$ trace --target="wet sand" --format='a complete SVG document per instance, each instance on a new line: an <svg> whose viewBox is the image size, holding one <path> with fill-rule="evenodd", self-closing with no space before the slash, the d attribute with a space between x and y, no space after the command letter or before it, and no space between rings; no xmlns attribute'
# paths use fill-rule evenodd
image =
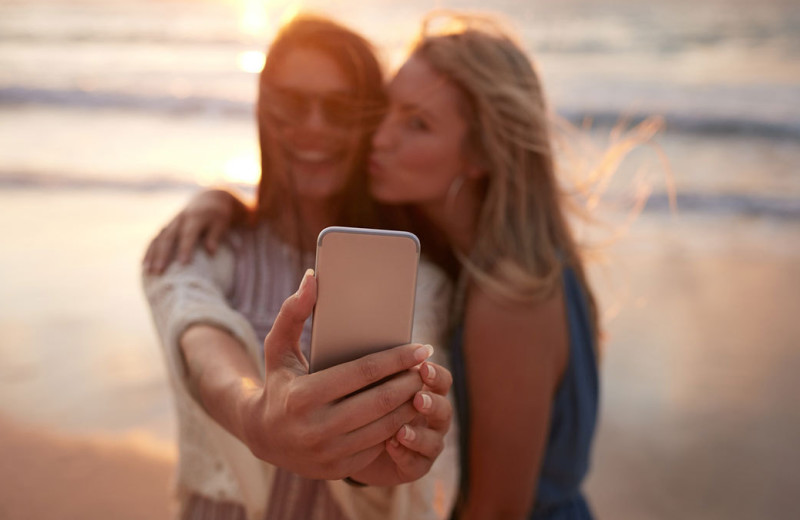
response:
<svg viewBox="0 0 800 520"><path fill-rule="evenodd" d="M628 236L612 250L612 283L598 284L607 308L615 298L624 303L619 315L608 323L609 338L602 367L602 410L593 468L587 487L600 518L670 519L675 518L710 519L795 518L800 512L794 493L800 478L800 409L795 402L800 390L800 326L797 321L800 299L800 223L749 217L680 216L674 219L644 216Z"/></svg>
<svg viewBox="0 0 800 520"><path fill-rule="evenodd" d="M174 459L143 448L133 441L127 440L66 436L0 419L0 518L11 520L43 520L48 519L71 520L139 519L164 520L171 518L169 487Z"/></svg>
<svg viewBox="0 0 800 520"><path fill-rule="evenodd" d="M608 323L602 370L602 405L600 425L587 490L599 519L714 519L788 518L800 515L794 496L800 477L800 408L794 402L800 391L800 329L796 317L800 304L800 222L748 216L647 213L609 252L609 266L592 270L604 308L620 310ZM19 225L0 229L0 416L0 518L168 518L170 509L169 481L174 459L174 421L162 361L138 281L138 262L149 235L188 198L189 192L135 193L112 190L5 190L0 191L4 216Z"/></svg>

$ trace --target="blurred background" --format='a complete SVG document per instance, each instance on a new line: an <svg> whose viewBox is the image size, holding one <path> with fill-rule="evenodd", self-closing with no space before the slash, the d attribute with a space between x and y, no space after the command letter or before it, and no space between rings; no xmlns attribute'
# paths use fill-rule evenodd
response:
<svg viewBox="0 0 800 520"><path fill-rule="evenodd" d="M625 200L644 185L651 195L641 214L605 250L606 261L592 266L608 333L602 362L602 416L587 490L599 519L736 519L800 517L795 493L800 483L800 323L800 3L788 0L659 0L495 0L490 8L510 21L536 60L555 111L578 127L591 122L590 137L601 146L620 119L660 115L666 123L653 146L632 153L608 187L610 200ZM441 0L0 0L0 518L169 518L169 478L175 459L175 424L161 356L139 282L139 263L149 238L201 187L223 184L247 191L257 179L257 141L251 113L263 51L280 23L302 8L330 14L373 39L390 69L399 64L423 14L434 7L485 9L484 1ZM597 219L623 225L630 214L624 206L598 209ZM677 195L677 209L669 209L670 179ZM669 175L659 159L659 151L669 159Z"/></svg>

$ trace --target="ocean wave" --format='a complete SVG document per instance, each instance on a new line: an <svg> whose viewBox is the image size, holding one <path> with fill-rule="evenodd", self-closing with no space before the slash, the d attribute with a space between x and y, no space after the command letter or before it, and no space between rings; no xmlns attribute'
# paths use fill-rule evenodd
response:
<svg viewBox="0 0 800 520"><path fill-rule="evenodd" d="M167 115L197 115L210 114L237 117L252 117L253 103L215 97L155 95L144 96L125 92L103 91L79 89L49 89L13 86L0 88L0 106L54 106L67 108L94 109L119 109L163 113Z"/></svg>
<svg viewBox="0 0 800 520"><path fill-rule="evenodd" d="M146 31L114 32L110 30L106 32L45 33L37 31L27 32L18 30L6 32L0 36L0 43L32 45L55 44L61 45L86 44L90 43L101 44L133 44L166 45L182 47L205 46L261 47L263 43L255 38L234 34L200 34L190 35L178 33L171 34L156 30Z"/></svg>
<svg viewBox="0 0 800 520"><path fill-rule="evenodd" d="M195 182L167 176L150 176L139 179L112 179L93 177L66 176L55 174L42 174L11 172L0 172L0 190L20 189L51 190L145 192L194 191L204 188ZM675 195L675 210L677 214L695 214L757 216L785 220L800 220L800 198L763 195L728 193L713 193L681 191ZM646 213L669 213L673 211L670 194L663 192L655 192L649 197L643 210ZM227 185L252 195L255 187L248 184L228 184ZM616 200L622 208L630 206L626 201ZM606 202L615 205L613 200L607 197Z"/></svg>
<svg viewBox="0 0 800 520"><path fill-rule="evenodd" d="M798 40L795 20L790 16L785 20L773 20L767 25L742 20L740 27L716 28L712 30L705 26L676 28L658 17L646 21L621 18L615 19L628 29L626 38L613 38L568 28L570 23L581 23L572 19L564 24L568 30L560 32L556 37L536 26L528 28L528 44L533 54L544 53L568 55L594 55L614 53L650 52L656 55L678 54L693 50L744 42L751 46L769 46L795 53ZM0 35L0 43L31 45L118 44L130 44L165 45L177 47L264 47L266 42L257 37L236 32L221 26L209 32L168 31L159 26L129 27L124 30L92 27L61 28L61 32L45 32L25 27L10 27Z"/></svg>
<svg viewBox="0 0 800 520"><path fill-rule="evenodd" d="M791 220L800 220L800 198L768 196L747 194L723 193L679 192L675 197L677 213L728 214L768 217ZM673 211L668 193L655 193L650 196L644 209L647 212L668 212Z"/></svg>
<svg viewBox="0 0 800 520"><path fill-rule="evenodd" d="M207 116L241 118L251 118L253 113L253 103L217 97L156 95L143 95L125 92L103 91L79 89L50 89L12 86L0 88L0 107L44 106L90 110L116 109L155 113L167 116ZM742 115L722 115L718 113L697 113L690 104L684 111L678 106L656 112L665 119L668 132L713 135L749 135L777 139L800 139L800 120L790 117L784 120L766 117L757 113ZM558 114L578 126L590 119L593 128L611 127L623 120L633 124L652 114L613 108L614 103L609 102L610 109L598 109L603 103L596 100L590 108L562 106L557 107Z"/></svg>
<svg viewBox="0 0 800 520"><path fill-rule="evenodd" d="M112 191L135 192L183 191L199 189L200 185L194 182L166 176L150 176L139 179L129 179L71 176L52 173L36 173L0 172L0 189L30 189L53 190L107 190Z"/></svg>
<svg viewBox="0 0 800 520"><path fill-rule="evenodd" d="M614 127L624 120L630 127L653 115L658 115L664 118L667 131L671 133L696 134L711 136L756 136L769 139L800 139L800 121L777 121L759 117L755 115L749 117L731 115L682 113L678 111L666 112L660 111L653 114L623 110L616 111L592 110L558 109L559 114L575 126L582 126L586 120L591 121L591 128L605 128Z"/></svg>

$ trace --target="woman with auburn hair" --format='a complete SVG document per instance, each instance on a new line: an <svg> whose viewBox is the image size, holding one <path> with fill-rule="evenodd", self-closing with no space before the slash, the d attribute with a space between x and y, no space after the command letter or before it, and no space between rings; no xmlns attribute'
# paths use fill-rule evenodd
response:
<svg viewBox="0 0 800 520"><path fill-rule="evenodd" d="M440 270L423 260L419 267L413 342L309 374L310 317L316 298L316 280L307 268L314 266L314 245L321 229L335 224L367 227L390 226L386 211L374 203L367 190L366 160L370 138L385 102L381 69L368 42L349 29L322 17L300 16L282 28L270 48L260 80L257 114L263 169L254 217L236 228L212 258L198 250L190 265L172 264L163 275L145 275L144 287L164 350L178 417L179 453L177 484L182 519L399 519L442 519L451 505L457 478L455 449L443 451L453 409L447 397L452 380L439 351L434 359L431 344L442 344L450 284Z"/></svg>
<svg viewBox="0 0 800 520"><path fill-rule="evenodd" d="M426 20L421 38L388 86L389 108L373 138L370 160L370 191L382 203L411 207L424 247L457 285L452 316L452 367L459 414L462 480L454 517L465 520L504 519L590 519L592 515L580 487L587 473L598 408L598 309L585 273L583 256L567 220L572 196L561 188L556 165L551 120L540 79L522 47L491 18L450 15L451 25L442 31L433 31L436 14ZM212 245L231 219L199 210L205 206L227 214L242 203L225 191L210 191L199 196L179 217L193 224L175 223L170 237L152 243L150 259L165 257L176 247L182 251L208 229L207 246Z"/></svg>

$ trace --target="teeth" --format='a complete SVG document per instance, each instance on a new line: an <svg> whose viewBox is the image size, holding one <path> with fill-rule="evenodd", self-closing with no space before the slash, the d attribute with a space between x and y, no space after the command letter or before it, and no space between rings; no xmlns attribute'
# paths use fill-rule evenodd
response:
<svg viewBox="0 0 800 520"><path fill-rule="evenodd" d="M332 157L329 153L321 151L295 151L295 157L300 160L308 162L323 162L331 159Z"/></svg>

